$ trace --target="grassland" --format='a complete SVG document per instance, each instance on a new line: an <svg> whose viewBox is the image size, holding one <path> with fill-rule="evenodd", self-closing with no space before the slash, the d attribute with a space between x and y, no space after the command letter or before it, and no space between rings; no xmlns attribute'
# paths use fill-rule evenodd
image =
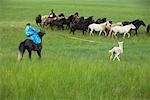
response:
<svg viewBox="0 0 150 100"><path fill-rule="evenodd" d="M114 22L129 20L133 20L138 18L144 20L145 24L150 23L150 4L148 0L104 0L35 0L1 0L0 15L0 100L149 100L150 98L150 36L145 31L145 27L141 27L138 32L138 36L132 36L128 39L122 39L121 37L118 39L112 39L104 37L100 37L96 36L92 37L88 35L83 36L80 30L76 32L75 36L71 35L68 30L62 31L55 29L55 31L47 30L43 40L42 60L38 60L36 53L33 53L32 61L29 60L26 52L23 60L21 63L17 62L18 44L26 38L24 34L24 29L26 22L31 22L35 26L34 18L40 13L43 15L47 14L53 8L58 15L61 11L66 15L70 15L77 11L78 11L81 16L89 16L93 15L95 19L100 17L106 17ZM121 62L114 61L110 63L108 59L108 50L116 45L117 41L121 41L123 40L125 46L124 53L121 58ZM100 43L93 43L67 38L71 36L95 41Z"/></svg>

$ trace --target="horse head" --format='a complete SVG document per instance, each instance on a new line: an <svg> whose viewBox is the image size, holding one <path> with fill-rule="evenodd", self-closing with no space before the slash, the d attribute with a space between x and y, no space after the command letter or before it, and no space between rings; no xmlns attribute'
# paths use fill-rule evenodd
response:
<svg viewBox="0 0 150 100"><path fill-rule="evenodd" d="M111 26L112 22L113 21L107 21L103 23L106 23L106 26Z"/></svg>
<svg viewBox="0 0 150 100"><path fill-rule="evenodd" d="M57 16L60 17L65 17L63 13L61 13Z"/></svg>
<svg viewBox="0 0 150 100"><path fill-rule="evenodd" d="M147 25L143 22L145 21L140 20L140 24L144 26L145 26Z"/></svg>
<svg viewBox="0 0 150 100"><path fill-rule="evenodd" d="M141 20L137 20L130 22L137 28L139 28L141 25L146 26L144 22Z"/></svg>
<svg viewBox="0 0 150 100"><path fill-rule="evenodd" d="M41 14L40 14L37 16L41 18Z"/></svg>
<svg viewBox="0 0 150 100"><path fill-rule="evenodd" d="M106 18L102 18L104 19L101 19L101 21L106 22Z"/></svg>
<svg viewBox="0 0 150 100"><path fill-rule="evenodd" d="M46 33L44 32L46 31L41 29L39 33L38 34L41 39L42 39L42 38Z"/></svg>

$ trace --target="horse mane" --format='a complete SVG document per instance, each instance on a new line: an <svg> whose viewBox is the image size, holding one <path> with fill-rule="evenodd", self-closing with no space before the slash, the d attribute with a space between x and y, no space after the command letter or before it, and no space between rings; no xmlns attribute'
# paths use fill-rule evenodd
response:
<svg viewBox="0 0 150 100"><path fill-rule="evenodd" d="M45 34L45 30L41 30L38 34L38 35L41 39L42 41L42 38Z"/></svg>

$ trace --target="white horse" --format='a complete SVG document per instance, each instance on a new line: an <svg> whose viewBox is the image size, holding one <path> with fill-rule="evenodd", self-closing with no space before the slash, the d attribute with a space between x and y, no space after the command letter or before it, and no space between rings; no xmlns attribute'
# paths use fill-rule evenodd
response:
<svg viewBox="0 0 150 100"><path fill-rule="evenodd" d="M109 33L109 37L111 34L112 33L112 38L114 35L117 38L117 36L116 35L117 33L122 33L122 34L125 34L123 35L123 38L125 38L126 34L128 35L128 39L130 36L129 32L131 29L135 29L136 27L133 24L130 24L125 26L114 26L114 27L111 27L111 29ZM112 33L113 32L113 33Z"/></svg>
<svg viewBox="0 0 150 100"><path fill-rule="evenodd" d="M89 25L88 28L89 31L90 29L90 35L92 36L93 35L93 31L95 31L99 32L99 37L103 31L105 33L105 37L107 35L106 30L105 32L106 26L111 26L111 25L108 20L107 22L106 22L102 23L103 24L98 24L94 23Z"/></svg>
<svg viewBox="0 0 150 100"><path fill-rule="evenodd" d="M123 53L123 42L118 42L118 44L119 46L118 47L114 47L111 50L109 50L109 53L111 53L111 55L110 55L110 62L112 59L113 58L113 61L117 58L118 61L120 61L120 58L119 58L121 54ZM114 58L113 57L114 57Z"/></svg>

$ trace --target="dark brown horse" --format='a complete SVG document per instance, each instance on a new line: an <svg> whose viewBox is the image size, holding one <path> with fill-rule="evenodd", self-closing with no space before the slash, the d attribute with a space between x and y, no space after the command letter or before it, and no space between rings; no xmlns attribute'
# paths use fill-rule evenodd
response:
<svg viewBox="0 0 150 100"><path fill-rule="evenodd" d="M148 34L150 30L150 24L146 25L147 26L146 30Z"/></svg>
<svg viewBox="0 0 150 100"><path fill-rule="evenodd" d="M18 60L21 61L23 57L25 50L27 50L29 54L29 58L31 59L32 51L36 51L40 59L41 57L42 43L42 42L39 44L38 45L38 49L35 47L36 45L33 41L29 39L25 39L24 41L20 43L19 48L18 56ZM38 34L41 39L42 40L43 35L44 37L45 32L43 31L39 32Z"/></svg>
<svg viewBox="0 0 150 100"><path fill-rule="evenodd" d="M36 18L35 20L37 25L42 27L42 23L41 16L40 13Z"/></svg>

